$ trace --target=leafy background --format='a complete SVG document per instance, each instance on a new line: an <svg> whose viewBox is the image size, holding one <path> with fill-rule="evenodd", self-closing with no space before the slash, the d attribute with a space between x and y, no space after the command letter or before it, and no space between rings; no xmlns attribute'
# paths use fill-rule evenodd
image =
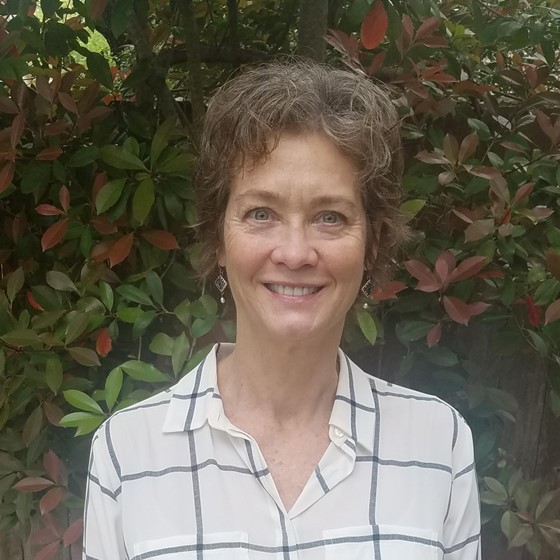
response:
<svg viewBox="0 0 560 560"><path fill-rule="evenodd" d="M292 53L349 67L389 86L401 117L407 165L403 183L406 193L405 211L414 235L401 254L394 281L375 288L368 310L358 301L345 330L344 346L368 369L388 379L440 395L459 409L473 428L482 502L486 559L555 558L560 550L560 497L558 427L560 412L560 172L558 168L560 133L558 80L560 9L558 1L301 0L149 0L1 0L0 5L0 276L0 556L12 559L80 559L83 497L91 432L114 411L170 386L204 356L213 340L235 338L232 304L218 305L216 292L196 284L191 263L197 252L191 227L196 221L191 173L206 102L211 92L240 66Z"/></svg>

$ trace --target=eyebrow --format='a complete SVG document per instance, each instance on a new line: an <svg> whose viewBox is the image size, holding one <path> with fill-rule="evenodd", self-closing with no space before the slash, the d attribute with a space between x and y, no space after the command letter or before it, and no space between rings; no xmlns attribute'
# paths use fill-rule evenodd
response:
<svg viewBox="0 0 560 560"><path fill-rule="evenodd" d="M269 202L275 202L282 199L281 193L266 190L254 189L250 189L241 194L236 196L235 198L241 201L248 199L258 199ZM359 209L353 201L346 197L333 195L321 195L311 199L311 204L322 206L341 204L348 206L355 210Z"/></svg>

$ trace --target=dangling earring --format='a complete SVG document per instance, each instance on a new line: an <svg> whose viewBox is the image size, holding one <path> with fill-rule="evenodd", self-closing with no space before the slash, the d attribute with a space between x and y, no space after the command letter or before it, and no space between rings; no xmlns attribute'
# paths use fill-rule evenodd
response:
<svg viewBox="0 0 560 560"><path fill-rule="evenodd" d="M215 281L215 285L221 295L220 301L223 305L225 302L224 292L228 285L227 281L223 274L223 270L221 266L218 266L218 275Z"/></svg>
<svg viewBox="0 0 560 560"><path fill-rule="evenodd" d="M372 283L371 277L368 276L367 280L366 281L361 288L361 291L366 298L369 299L373 290L374 286L373 281ZM363 307L363 309L368 309L369 306L367 302L364 302Z"/></svg>

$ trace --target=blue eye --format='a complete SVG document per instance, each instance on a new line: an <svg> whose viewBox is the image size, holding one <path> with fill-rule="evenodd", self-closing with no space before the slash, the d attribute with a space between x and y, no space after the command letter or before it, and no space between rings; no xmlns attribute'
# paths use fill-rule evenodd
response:
<svg viewBox="0 0 560 560"><path fill-rule="evenodd" d="M269 211L265 209L261 208L257 208L248 213L250 217L257 221L265 221L269 219L270 217Z"/></svg>
<svg viewBox="0 0 560 560"><path fill-rule="evenodd" d="M330 211L328 212L324 212L321 216L321 221L326 224L335 224L339 223L341 219L341 215L337 212Z"/></svg>

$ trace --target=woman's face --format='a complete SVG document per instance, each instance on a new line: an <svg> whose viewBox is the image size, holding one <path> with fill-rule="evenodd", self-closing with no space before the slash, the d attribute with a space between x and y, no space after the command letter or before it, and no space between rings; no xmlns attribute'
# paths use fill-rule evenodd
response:
<svg viewBox="0 0 560 560"><path fill-rule="evenodd" d="M245 335L256 341L272 335L278 340L299 340L320 337L334 337L339 341L347 312L353 303L362 281L366 241L366 220L358 185L356 164L321 133L302 134L283 134L269 158L263 163L240 172L233 180L224 223L224 244L219 255L219 263L226 269L228 281L236 305L238 338Z"/></svg>

